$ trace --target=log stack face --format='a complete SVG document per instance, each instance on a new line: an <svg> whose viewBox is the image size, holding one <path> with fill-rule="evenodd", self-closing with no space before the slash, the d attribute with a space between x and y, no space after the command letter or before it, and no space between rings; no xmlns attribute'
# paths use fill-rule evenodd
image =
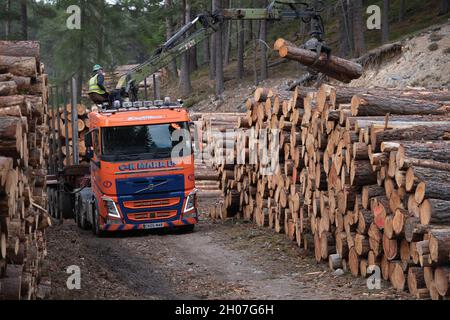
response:
<svg viewBox="0 0 450 320"><path fill-rule="evenodd" d="M228 216L223 196L223 191L228 179L226 174L224 174L225 167L218 164L218 151L220 146L224 146L227 142L231 146L230 140L234 142L234 135L226 136L226 131L229 130L233 131L240 118L245 116L245 113L216 113L212 114L204 113L191 113L190 118L194 126L190 129L193 134L192 140L195 142L195 185L198 190L198 197L208 200L208 204L212 202L208 215L214 220L218 219L225 220ZM223 135L223 139L218 139L218 135ZM231 170L228 174L230 177Z"/></svg>
<svg viewBox="0 0 450 320"><path fill-rule="evenodd" d="M73 165L73 134L72 111L72 104L68 104L64 107L59 107L59 118L55 113L55 122L59 120L60 121L59 128L61 128L61 133L59 137L61 140L62 161L64 166ZM84 104L77 104L76 109L78 122L74 125L77 127L78 137L77 141L78 143L78 155L80 163L86 163L90 162L86 158L85 134L89 132L89 121L88 116L89 110ZM50 121L52 121L52 113L49 113ZM56 127L58 128L57 122Z"/></svg>
<svg viewBox="0 0 450 320"><path fill-rule="evenodd" d="M448 90L426 91L411 89L400 92L380 89L339 88L323 85L317 90L298 88L293 92L274 92L267 88L259 88L246 104L248 112L235 123L235 133L225 142L211 144L213 160L218 155L224 155L235 162L214 162L219 172L225 199L224 217L236 216L285 234L299 245L313 249L316 261L327 261L332 268L348 269L354 275L369 276L368 266L378 266L384 279L389 281L397 290L409 290L411 294L419 298L431 297L437 299L450 295L448 288L450 257L450 107ZM262 141L279 140L279 147L266 154L259 146ZM277 155L279 160L271 173L267 174L267 158L272 159ZM219 147L230 144L234 140L234 149L224 150ZM259 129L278 129L276 134ZM252 136L258 142L252 144Z"/></svg>
<svg viewBox="0 0 450 320"><path fill-rule="evenodd" d="M45 298L49 285L49 280L45 272L44 259L46 253L45 230L51 222L45 209L47 202L45 191L45 181L48 153L48 140L47 109L48 95L47 76L39 59L39 46L38 42L24 41L14 42L0 41L0 210L0 299L26 299Z"/></svg>

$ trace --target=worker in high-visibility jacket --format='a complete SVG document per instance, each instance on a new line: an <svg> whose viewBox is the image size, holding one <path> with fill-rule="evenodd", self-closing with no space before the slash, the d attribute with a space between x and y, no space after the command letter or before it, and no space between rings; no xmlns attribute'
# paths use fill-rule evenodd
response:
<svg viewBox="0 0 450 320"><path fill-rule="evenodd" d="M104 76L103 69L100 65L96 64L93 68L93 75L89 81L89 85L88 94L92 101L97 104L102 104L109 101L109 94L106 89L104 85Z"/></svg>

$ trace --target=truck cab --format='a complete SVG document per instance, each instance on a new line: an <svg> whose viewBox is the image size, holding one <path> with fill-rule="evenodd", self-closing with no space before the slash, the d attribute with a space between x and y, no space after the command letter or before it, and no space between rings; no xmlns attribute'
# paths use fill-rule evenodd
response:
<svg viewBox="0 0 450 320"><path fill-rule="evenodd" d="M194 157L192 152L188 112L179 104L163 104L157 105L145 103L138 104L134 103L129 107L108 110L100 109L89 114L89 131L86 135L85 142L90 158L90 188L86 188L79 193L78 202L82 202L75 213L76 218L82 227L90 225L97 235L114 231L176 227L192 230L198 221L197 204L194 173Z"/></svg>

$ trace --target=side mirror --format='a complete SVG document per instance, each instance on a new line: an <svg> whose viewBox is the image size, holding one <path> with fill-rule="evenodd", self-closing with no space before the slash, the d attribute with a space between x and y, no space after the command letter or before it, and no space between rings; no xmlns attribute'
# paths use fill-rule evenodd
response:
<svg viewBox="0 0 450 320"><path fill-rule="evenodd" d="M88 150L92 147L92 137L91 132L89 132L85 134L85 145Z"/></svg>

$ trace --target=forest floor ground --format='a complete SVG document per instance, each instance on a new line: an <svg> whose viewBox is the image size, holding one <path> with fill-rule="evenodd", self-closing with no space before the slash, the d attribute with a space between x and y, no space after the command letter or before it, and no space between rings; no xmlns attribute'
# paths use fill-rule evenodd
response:
<svg viewBox="0 0 450 320"><path fill-rule="evenodd" d="M176 231L158 232L123 233L104 238L97 238L89 231L80 230L72 220L65 220L63 224L52 227L48 233L48 255L47 260L52 277L52 299L347 299L410 299L406 293L397 293L383 281L380 290L368 290L365 279L346 274L338 276L329 270L326 263L317 264L311 254L300 249L283 235L249 224L233 221L215 223L203 217L193 233L181 233ZM72 265L79 266L81 271L81 289L69 290L66 285L69 275L65 270ZM200 200L201 217L213 203Z"/></svg>

